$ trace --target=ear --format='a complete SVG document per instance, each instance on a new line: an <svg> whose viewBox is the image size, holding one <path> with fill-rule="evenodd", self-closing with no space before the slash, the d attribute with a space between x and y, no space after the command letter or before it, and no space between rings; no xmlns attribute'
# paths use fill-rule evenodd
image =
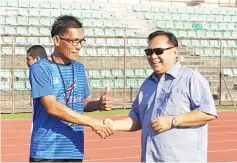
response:
<svg viewBox="0 0 237 163"><path fill-rule="evenodd" d="M56 36L53 36L52 40L53 38L53 42L55 46L59 46L60 42L60 38L59 37L55 35Z"/></svg>
<svg viewBox="0 0 237 163"><path fill-rule="evenodd" d="M37 61L41 59L40 58L38 55L36 58Z"/></svg>
<svg viewBox="0 0 237 163"><path fill-rule="evenodd" d="M173 58L175 61L176 62L177 62L179 58L179 57L178 53L179 55L177 48L174 48L174 50L173 55L174 53Z"/></svg>
<svg viewBox="0 0 237 163"><path fill-rule="evenodd" d="M178 53L179 55L178 50L176 47L174 50L175 58L178 58Z"/></svg>

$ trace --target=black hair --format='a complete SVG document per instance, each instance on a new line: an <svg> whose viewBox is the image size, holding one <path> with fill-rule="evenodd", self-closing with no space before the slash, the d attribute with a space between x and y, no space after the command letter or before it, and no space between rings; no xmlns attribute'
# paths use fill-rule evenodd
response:
<svg viewBox="0 0 237 163"><path fill-rule="evenodd" d="M62 34L66 32L67 32L68 27L69 28L82 28L82 24L77 17L76 17L69 15L64 15L57 17L54 22L52 27L51 34L52 37L56 35Z"/></svg>
<svg viewBox="0 0 237 163"><path fill-rule="evenodd" d="M166 36L168 39L170 44L171 44L176 47L178 47L178 41L176 37L173 33L169 32L161 31L154 31L156 32L152 32L148 37L148 42L149 42L154 38L157 36Z"/></svg>
<svg viewBox="0 0 237 163"><path fill-rule="evenodd" d="M28 54L34 58L34 59L38 57L41 59L48 57L47 56L47 54L45 48L40 45L33 45L35 46L31 46L27 51L27 55Z"/></svg>

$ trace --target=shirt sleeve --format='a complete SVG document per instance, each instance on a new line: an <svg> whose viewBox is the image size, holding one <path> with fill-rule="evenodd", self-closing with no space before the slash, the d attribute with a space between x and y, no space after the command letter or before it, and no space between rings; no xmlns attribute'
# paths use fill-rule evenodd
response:
<svg viewBox="0 0 237 163"><path fill-rule="evenodd" d="M192 76L189 85L189 89L191 97L190 99L191 101L191 105L193 109L197 109L208 114L209 114L213 115L217 117L217 114L214 100L210 89L208 81L198 72L195 71Z"/></svg>
<svg viewBox="0 0 237 163"><path fill-rule="evenodd" d="M30 76L29 78L32 90L32 96L34 99L37 98L49 95L54 95L54 90L49 78L43 69L40 65L36 63L37 64L33 64L30 69Z"/></svg>
<svg viewBox="0 0 237 163"><path fill-rule="evenodd" d="M132 105L132 107L130 111L129 116L130 117L133 119L135 119L140 122L139 106L139 96L140 92L135 99Z"/></svg>

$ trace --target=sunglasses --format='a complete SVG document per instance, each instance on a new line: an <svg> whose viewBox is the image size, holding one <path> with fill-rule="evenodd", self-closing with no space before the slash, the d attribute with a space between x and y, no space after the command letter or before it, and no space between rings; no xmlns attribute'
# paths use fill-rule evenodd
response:
<svg viewBox="0 0 237 163"><path fill-rule="evenodd" d="M168 48L161 48L147 49L144 50L146 55L149 56L151 56L154 52L156 55L160 55L163 54L165 50L168 50L176 47L170 47Z"/></svg>

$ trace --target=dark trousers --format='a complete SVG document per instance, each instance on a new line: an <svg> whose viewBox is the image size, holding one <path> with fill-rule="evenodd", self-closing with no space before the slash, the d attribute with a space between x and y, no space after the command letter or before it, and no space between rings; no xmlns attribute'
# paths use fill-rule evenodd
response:
<svg viewBox="0 0 237 163"><path fill-rule="evenodd" d="M29 162L83 162L83 160L81 159L42 159L34 158L30 158Z"/></svg>

